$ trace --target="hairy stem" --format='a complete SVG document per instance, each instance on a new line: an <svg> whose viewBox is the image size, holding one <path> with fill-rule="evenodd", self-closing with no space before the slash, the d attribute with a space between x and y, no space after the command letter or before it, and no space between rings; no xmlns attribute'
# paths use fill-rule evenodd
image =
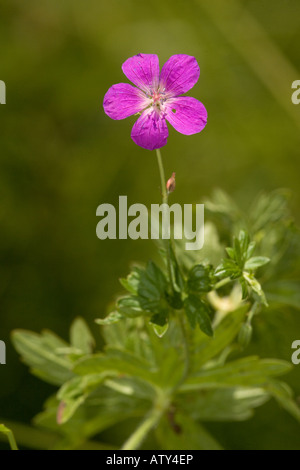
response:
<svg viewBox="0 0 300 470"><path fill-rule="evenodd" d="M11 449L12 450L18 450L18 449L14 436L12 432L11 432L7 435Z"/></svg>
<svg viewBox="0 0 300 470"><path fill-rule="evenodd" d="M215 290L216 290L224 286L225 285L226 285L230 282L232 282L232 279L230 277L226 277L228 278L225 278L221 280L217 283L215 284L214 289Z"/></svg>
<svg viewBox="0 0 300 470"><path fill-rule="evenodd" d="M168 195L166 187L166 183L165 176L164 168L161 154L160 149L157 149L156 152L159 170L161 183L162 201L163 203L167 203L168 201Z"/></svg>
<svg viewBox="0 0 300 470"><path fill-rule="evenodd" d="M152 410L149 412L144 421L140 425L127 440L123 445L121 450L134 450L138 449L151 430L157 425L161 418L163 414L169 405L169 399L165 397L161 397L154 406Z"/></svg>
<svg viewBox="0 0 300 470"><path fill-rule="evenodd" d="M189 341L183 317L182 312L179 312L178 316L181 330L182 332L183 344L185 355L185 365L184 369L183 374L180 381L176 386L177 389L185 380L188 376L190 368L190 354Z"/></svg>
<svg viewBox="0 0 300 470"><path fill-rule="evenodd" d="M166 188L166 184L164 168L160 150L158 148L156 151L158 165L159 169L161 184L162 200L163 204L167 204L168 202L168 193ZM173 291L174 289L174 285L172 271L170 251L170 239L165 239L164 242L167 261L168 276L172 289ZM163 232L168 232L168 227L163 227ZM166 217L165 220L166 221L162 220L166 223L167 219Z"/></svg>
<svg viewBox="0 0 300 470"><path fill-rule="evenodd" d="M182 332L183 342L185 354L185 366L184 370L183 375L178 386L185 380L189 372L190 366L190 359L188 339L184 321L181 314L178 315L180 327ZM156 151L161 183L162 199L163 203L167 204L168 200L168 193L166 187L165 175L163 163L160 150L158 148ZM175 288L176 281L175 280L173 274L170 251L171 253L171 238L165 240L165 248L167 261L169 280L174 294Z"/></svg>

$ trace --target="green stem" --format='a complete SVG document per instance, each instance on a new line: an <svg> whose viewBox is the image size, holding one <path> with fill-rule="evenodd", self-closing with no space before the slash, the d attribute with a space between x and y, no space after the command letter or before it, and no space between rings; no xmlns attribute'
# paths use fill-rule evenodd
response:
<svg viewBox="0 0 300 470"><path fill-rule="evenodd" d="M153 427L157 425L166 409L169 405L169 400L164 397L163 401L157 403L149 413L145 419L140 425L127 440L122 446L121 450L134 450L138 449L146 437Z"/></svg>
<svg viewBox="0 0 300 470"><path fill-rule="evenodd" d="M17 444L13 434L14 433L10 432L7 434L8 440L12 451L13 450L18 450Z"/></svg>
<svg viewBox="0 0 300 470"><path fill-rule="evenodd" d="M214 289L215 290L216 290L222 287L232 281L233 280L229 277L226 278L221 280L217 283L215 284Z"/></svg>
<svg viewBox="0 0 300 470"><path fill-rule="evenodd" d="M162 160L161 153L159 149L156 149L156 152L159 170L161 182L161 187L163 204L168 202L168 195L167 191L166 186L165 174Z"/></svg>
<svg viewBox="0 0 300 470"><path fill-rule="evenodd" d="M188 376L190 368L190 355L189 342L182 312L179 312L178 316L181 330L182 331L183 345L185 353L185 365L183 374L179 382L176 386L176 389L183 383Z"/></svg>
<svg viewBox="0 0 300 470"><path fill-rule="evenodd" d="M0 437L2 437L2 434L8 439L11 450L18 450L18 447L13 433L10 429L5 426L1 424L0 425Z"/></svg>
<svg viewBox="0 0 300 470"><path fill-rule="evenodd" d="M159 169L161 184L162 200L163 204L167 204L168 202L168 193L166 188L166 184L164 168L161 153L159 149L156 149L157 160ZM167 261L168 276L173 292L174 290L174 286L172 272L171 260L170 251L170 239L165 239L164 242Z"/></svg>
<svg viewBox="0 0 300 470"><path fill-rule="evenodd" d="M178 316L183 339L183 343L185 352L186 359L185 363L185 367L183 375L178 386L185 380L188 374L190 366L189 348L187 335L182 315L179 314ZM159 170L161 182L162 202L167 204L168 200L168 193L166 187L165 175L163 163L160 151L158 148L156 152ZM169 281L171 285L174 294L175 291L175 279L174 281L172 266L170 253L171 247L171 239L165 239L165 247L167 262Z"/></svg>

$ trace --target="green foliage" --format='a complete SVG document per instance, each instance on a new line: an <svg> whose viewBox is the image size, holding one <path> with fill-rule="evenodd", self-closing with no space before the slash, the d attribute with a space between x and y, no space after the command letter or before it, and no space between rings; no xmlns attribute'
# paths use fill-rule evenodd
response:
<svg viewBox="0 0 300 470"><path fill-rule="evenodd" d="M215 272L216 276L223 278L228 277L233 280L238 279L242 287L243 298L247 298L248 294L247 285L251 288L252 293L256 294L260 301L267 306L267 301L259 283L254 276L253 271L269 262L269 258L261 256L252 257L256 243L255 241L250 242L250 237L248 233L243 230L241 230L238 237L234 237L233 247L227 247L226 251L229 256L229 258L223 260L221 264L217 267Z"/></svg>
<svg viewBox="0 0 300 470"><path fill-rule="evenodd" d="M20 330L15 330L12 335L12 342L24 361L30 368L31 372L35 375L48 382L55 385L61 385L73 376L71 369L72 363L68 353L72 351L67 343L49 331L44 331L39 335L30 331ZM67 354L65 353L67 347Z"/></svg>
<svg viewBox="0 0 300 470"><path fill-rule="evenodd" d="M213 336L213 331L210 318L211 310L208 304L203 301L194 295L189 295L185 300L184 307L190 324L192 328L196 328L197 323L203 332L209 336Z"/></svg>
<svg viewBox="0 0 300 470"><path fill-rule="evenodd" d="M187 285L188 289L191 293L195 293L208 292L211 290L211 283L212 285L211 279L212 267L209 265L206 266L199 264L193 267L190 271L188 276Z"/></svg>
<svg viewBox="0 0 300 470"><path fill-rule="evenodd" d="M69 344L48 331L37 334L21 330L14 331L12 338L16 348L33 373L44 380L61 388L46 402L44 411L35 418L35 426L53 431L58 438L54 448L78 448L94 436L109 430L123 422L127 429L134 429L121 448L132 449L141 446L149 432L160 449L222 449L221 444L205 429L204 422L215 421L244 421L253 416L254 410L273 398L300 423L300 412L290 388L277 378L293 369L291 363L278 358L261 358L256 355L244 356L244 349L250 346L256 317L268 308L264 289L270 303L291 305L299 309L298 281L281 279L278 273L285 273L284 267L290 264L284 260L289 246L285 240L295 236L285 215L285 200L281 191L270 197L264 196L243 220L240 210L220 191L208 205L210 212L216 216L216 227L209 221L209 232L215 234L221 218L223 236L227 240L234 239L231 247L223 248L217 236L210 239L211 251L218 259L211 261L206 254L190 253L189 258L177 248L176 253L171 244L162 250L162 267L151 261L144 267L135 267L121 283L128 293L118 298L115 307L107 317L96 321L100 326L105 345L99 349L85 321L77 317L71 326ZM253 222L252 230L247 230L247 220ZM263 234L272 232L273 236L266 240ZM273 262L273 252L277 253L277 264ZM278 246L282 246L281 257L277 252Z"/></svg>
<svg viewBox="0 0 300 470"><path fill-rule="evenodd" d="M162 326L166 325L168 310L166 295L167 280L160 268L150 261L147 265L145 269L135 268L126 279L121 279L121 283L131 295L120 298L117 303L117 311L127 317L134 317L144 315L150 316L152 323Z"/></svg>

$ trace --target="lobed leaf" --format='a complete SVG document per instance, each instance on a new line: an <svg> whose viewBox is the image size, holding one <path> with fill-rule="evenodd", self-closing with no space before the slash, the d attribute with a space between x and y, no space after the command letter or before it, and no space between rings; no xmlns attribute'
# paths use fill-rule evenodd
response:
<svg viewBox="0 0 300 470"><path fill-rule="evenodd" d="M211 310L207 303L202 300L194 295L189 295L184 302L184 306L187 317L192 328L195 328L198 323L200 328L205 334L209 336L213 336L213 331L211 323L211 319L210 316Z"/></svg>
<svg viewBox="0 0 300 470"><path fill-rule="evenodd" d="M40 335L26 330L14 330L12 334L12 341L16 349L21 356L23 361L29 366L33 374L54 385L60 385L70 379L73 375L71 370L72 366L72 362L67 357L63 357L57 352L58 346L66 346L67 344L51 333L47 332L42 332Z"/></svg>
<svg viewBox="0 0 300 470"><path fill-rule="evenodd" d="M84 354L88 354L92 352L95 345L95 340L87 324L83 318L77 317L73 322L70 329L70 342L73 347L78 349Z"/></svg>
<svg viewBox="0 0 300 470"><path fill-rule="evenodd" d="M196 390L216 388L223 388L235 386L262 386L268 382L269 377L273 377L287 373L292 369L291 364L285 361L273 359L260 359L256 357L249 357L230 362L220 367L214 367L202 370L187 379L180 389L180 393L184 393Z"/></svg>

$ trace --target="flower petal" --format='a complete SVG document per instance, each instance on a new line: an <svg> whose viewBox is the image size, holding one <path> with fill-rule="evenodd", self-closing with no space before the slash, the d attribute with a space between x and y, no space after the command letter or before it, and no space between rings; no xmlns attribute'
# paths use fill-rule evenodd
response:
<svg viewBox="0 0 300 470"><path fill-rule="evenodd" d="M164 118L161 118L159 114L154 110L149 109L143 112L132 128L131 136L134 142L138 145L146 149L152 150L160 148L166 145L168 136L168 130L166 122Z"/></svg>
<svg viewBox="0 0 300 470"><path fill-rule="evenodd" d="M185 93L193 87L198 80L200 75L200 69L196 59L192 56L181 54L170 56L170 58L163 66L160 76L160 82L161 88L165 88L166 93L172 93L173 96L177 96L183 93Z"/></svg>
<svg viewBox="0 0 300 470"><path fill-rule="evenodd" d="M197 133L203 130L207 122L207 111L202 103L193 97L177 97L166 101L166 118L171 125L179 132L186 135L189 135Z"/></svg>
<svg viewBox="0 0 300 470"><path fill-rule="evenodd" d="M149 104L149 100L146 98L145 94L138 89L129 84L123 83L119 83L111 87L104 96L103 105L105 113L111 118L115 120L120 120L137 113L143 110Z"/></svg>
<svg viewBox="0 0 300 470"><path fill-rule="evenodd" d="M157 54L138 54L128 59L123 63L122 68L123 72L129 80L142 90L150 93L152 88L157 88L159 81L159 60Z"/></svg>

